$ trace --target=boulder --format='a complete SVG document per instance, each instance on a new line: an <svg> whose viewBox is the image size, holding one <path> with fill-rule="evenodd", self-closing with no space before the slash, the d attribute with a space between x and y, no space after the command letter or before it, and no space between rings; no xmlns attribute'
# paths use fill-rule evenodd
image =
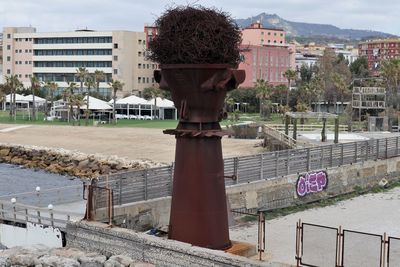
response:
<svg viewBox="0 0 400 267"><path fill-rule="evenodd" d="M133 263L135 262L130 257L123 255L115 255L110 257L110 260L114 260L121 264L123 266L128 266Z"/></svg>
<svg viewBox="0 0 400 267"><path fill-rule="evenodd" d="M82 267L103 267L103 266L107 259L106 256L101 255L96 253L86 253L88 254L81 255L78 260L81 264Z"/></svg>
<svg viewBox="0 0 400 267"><path fill-rule="evenodd" d="M39 259L39 263L37 264L41 264L44 267L56 267L60 266L67 267L76 267L80 266L80 263L76 260L62 257L50 255L46 255L40 258Z"/></svg>
<svg viewBox="0 0 400 267"><path fill-rule="evenodd" d="M10 148L3 148L1 149L0 150L0 157L4 157L9 155L10 151Z"/></svg>

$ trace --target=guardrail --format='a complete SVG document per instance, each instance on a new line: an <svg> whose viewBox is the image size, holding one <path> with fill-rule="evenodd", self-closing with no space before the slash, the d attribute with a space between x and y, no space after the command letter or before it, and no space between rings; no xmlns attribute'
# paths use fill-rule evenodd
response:
<svg viewBox="0 0 400 267"><path fill-rule="evenodd" d="M14 223L20 223L25 224L29 222L33 223L37 223L43 225L56 227L64 230L68 221L76 221L82 219L83 215L79 213L73 212L68 212L53 210L51 206L47 208L43 208L22 204L16 202L6 201L0 200L0 220L9 222Z"/></svg>
<svg viewBox="0 0 400 267"><path fill-rule="evenodd" d="M270 152L254 155L230 158L224 159L224 175L237 177L235 180L229 179L225 179L225 185L229 186L254 182L262 180L273 179L288 175L307 172L313 170L335 167L370 160L385 159L400 156L399 143L400 137L391 137L393 138L378 139L305 148L300 148ZM174 164L168 166L121 173L99 178L98 186L107 186L114 191L113 202L114 205L120 205L133 202L141 201L170 196L172 191L172 185L174 169ZM107 201L104 199L98 199L98 201Z"/></svg>
<svg viewBox="0 0 400 267"><path fill-rule="evenodd" d="M291 137L280 131L275 128L271 127L268 125L264 125L264 132L266 135L271 137L286 145L287 147L291 148L295 148L297 144L296 140Z"/></svg>
<svg viewBox="0 0 400 267"><path fill-rule="evenodd" d="M304 124L297 124L297 131L300 132L314 131L318 130L322 130L322 125ZM266 124L266 126L267 126L274 129L278 131L284 132L285 130L285 125L283 124ZM342 132L347 132L348 130L348 126L346 125L339 125L339 131ZM326 125L326 129L329 130L334 131L335 126L333 125ZM289 131L293 131L293 126L291 123L289 126Z"/></svg>

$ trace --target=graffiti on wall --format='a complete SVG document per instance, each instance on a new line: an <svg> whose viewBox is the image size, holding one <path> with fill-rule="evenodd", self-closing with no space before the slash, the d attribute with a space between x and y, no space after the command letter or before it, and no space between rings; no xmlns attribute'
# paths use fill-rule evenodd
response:
<svg viewBox="0 0 400 267"><path fill-rule="evenodd" d="M298 196L302 197L309 194L320 192L327 188L328 182L328 176L326 171L319 171L317 172L310 172L299 176L296 183L296 192Z"/></svg>

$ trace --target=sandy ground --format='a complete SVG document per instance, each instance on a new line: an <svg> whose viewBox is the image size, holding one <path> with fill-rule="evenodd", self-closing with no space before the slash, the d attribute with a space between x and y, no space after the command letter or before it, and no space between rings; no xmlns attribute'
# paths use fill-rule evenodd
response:
<svg viewBox="0 0 400 267"><path fill-rule="evenodd" d="M295 264L295 236L296 222L300 219L306 223L318 224L333 227L339 227L340 225L345 229L365 232L382 235L386 232L389 235L393 237L400 237L400 188L396 188L387 192L383 193L363 195L352 199L340 202L332 206L321 208L316 208L268 221L266 225L266 258L276 262L291 264ZM257 244L257 223L251 223L246 226L236 226L231 228L230 234L231 240L240 240L254 244Z"/></svg>
<svg viewBox="0 0 400 267"><path fill-rule="evenodd" d="M71 150L77 150L84 153L100 153L106 155L115 155L133 160L138 159L150 159L157 162L164 162L169 163L174 161L175 149L175 137L170 135L163 134L162 129L130 128L114 128L66 126L32 126L25 128L21 128L8 132L0 132L0 143L10 143L41 146L57 148L63 148ZM261 152L261 148L253 146L260 140L248 140L232 139L224 137L222 142L224 157L230 157L244 155L249 155ZM15 125L8 125L0 124L0 129L15 127Z"/></svg>

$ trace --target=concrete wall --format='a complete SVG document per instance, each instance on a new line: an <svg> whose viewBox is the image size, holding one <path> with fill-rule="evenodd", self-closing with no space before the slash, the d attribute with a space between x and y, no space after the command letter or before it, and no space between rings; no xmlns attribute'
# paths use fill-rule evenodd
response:
<svg viewBox="0 0 400 267"><path fill-rule="evenodd" d="M219 251L197 247L195 247L189 244L160 238L122 228L111 228L106 225L99 223L77 222L68 224L66 234L67 246L100 253L107 256L120 254L128 256L135 260L151 263L157 266L257 266L283 267L289 265L261 262L256 261Z"/></svg>
<svg viewBox="0 0 400 267"><path fill-rule="evenodd" d="M49 247L62 247L62 236L60 230L56 228L44 226L39 224L27 223L26 228L10 225L4 224L0 224L0 243L6 247L11 248L17 246L30 246L34 245L41 244L45 245Z"/></svg>
<svg viewBox="0 0 400 267"><path fill-rule="evenodd" d="M345 194L354 191L354 187L366 188L374 186L383 178L390 180L398 179L400 172L400 157L385 160L371 161L341 166L337 168L332 168L324 169L328 175L328 186L324 191L307 195L303 197L299 198L296 193L296 182L299 175L292 175L240 185L227 187L227 193L230 209L243 210L272 209L287 207L300 204L305 204L312 201L334 196ZM125 221L125 226L134 229L141 230L151 227L166 227L169 221L170 206L171 198L166 197L147 201L138 202L115 207L114 214L117 219L122 217Z"/></svg>

